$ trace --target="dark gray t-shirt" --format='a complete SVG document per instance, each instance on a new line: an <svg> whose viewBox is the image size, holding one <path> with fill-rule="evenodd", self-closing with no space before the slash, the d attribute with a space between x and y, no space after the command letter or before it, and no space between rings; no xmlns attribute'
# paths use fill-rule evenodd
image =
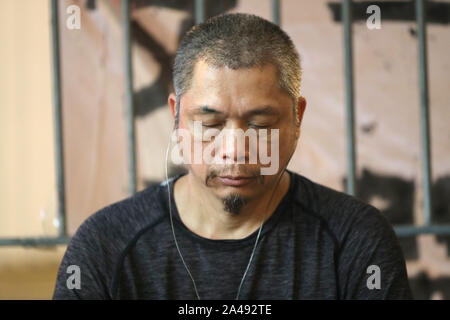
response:
<svg viewBox="0 0 450 320"><path fill-rule="evenodd" d="M240 299L412 299L408 282L404 258L394 231L384 216L375 208L355 198L311 181L303 176L290 172L291 182L288 192L275 211L263 226L258 245L240 294ZM79 228L69 244L60 266L53 298L58 299L196 299L194 287L177 251L171 229L168 208L167 185L163 184L147 188L131 197L106 207L89 217ZM251 254L258 230L244 239L228 240L215 240L204 238L190 231L181 221L172 197L174 228L180 249L195 281L201 299L234 299ZM68 269L71 264L79 267L79 290L73 267ZM170 180L169 185L173 189L173 183L179 176Z"/></svg>

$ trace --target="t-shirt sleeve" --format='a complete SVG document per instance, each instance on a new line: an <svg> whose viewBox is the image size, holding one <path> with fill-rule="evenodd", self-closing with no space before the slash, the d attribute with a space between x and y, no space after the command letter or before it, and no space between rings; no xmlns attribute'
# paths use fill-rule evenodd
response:
<svg viewBox="0 0 450 320"><path fill-rule="evenodd" d="M108 264L108 249L101 234L96 217L90 216L79 228L69 243L61 263L58 273L54 293L52 298L56 300L81 299L110 299L110 295L108 285L113 266Z"/></svg>
<svg viewBox="0 0 450 320"><path fill-rule="evenodd" d="M365 211L357 213L354 221L350 223L341 244L339 254L338 272L340 296L344 299L413 299L409 285L404 257L394 230L387 220L376 208L369 206Z"/></svg>

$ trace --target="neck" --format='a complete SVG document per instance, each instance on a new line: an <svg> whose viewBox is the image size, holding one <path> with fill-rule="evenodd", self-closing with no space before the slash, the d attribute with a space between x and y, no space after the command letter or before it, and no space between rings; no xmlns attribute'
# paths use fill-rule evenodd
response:
<svg viewBox="0 0 450 320"><path fill-rule="evenodd" d="M233 214L224 210L222 200L215 196L211 190L200 182L191 172L177 180L174 186L174 197L180 217L184 224L193 232L203 237L211 239L241 239L251 234L259 228L263 219L267 220L274 212L280 202L289 189L290 179L289 175L286 171L282 174L278 187L275 184L269 188L259 197L248 201L238 214Z"/></svg>

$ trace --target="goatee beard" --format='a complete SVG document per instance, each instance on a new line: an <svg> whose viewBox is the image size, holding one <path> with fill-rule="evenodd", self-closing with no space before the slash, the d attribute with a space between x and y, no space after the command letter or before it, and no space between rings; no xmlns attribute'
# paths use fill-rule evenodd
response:
<svg viewBox="0 0 450 320"><path fill-rule="evenodd" d="M240 213L241 209L247 204L247 200L241 195L237 194L232 194L222 199L225 211L236 215Z"/></svg>

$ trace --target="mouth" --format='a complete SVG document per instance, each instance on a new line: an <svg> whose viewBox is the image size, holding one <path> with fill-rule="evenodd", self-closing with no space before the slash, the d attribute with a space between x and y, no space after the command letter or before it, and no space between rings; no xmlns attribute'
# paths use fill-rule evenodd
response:
<svg viewBox="0 0 450 320"><path fill-rule="evenodd" d="M221 183L228 186L237 187L241 187L246 185L252 182L255 178L256 177L240 176L219 176L218 179Z"/></svg>

